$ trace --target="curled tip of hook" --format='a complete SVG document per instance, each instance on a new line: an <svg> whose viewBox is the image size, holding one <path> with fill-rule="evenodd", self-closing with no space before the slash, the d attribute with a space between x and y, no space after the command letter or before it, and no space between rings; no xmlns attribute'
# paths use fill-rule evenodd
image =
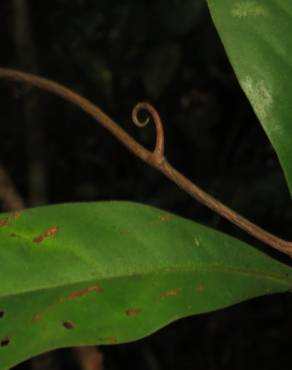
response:
<svg viewBox="0 0 292 370"><path fill-rule="evenodd" d="M146 117L142 122L141 120L138 116L141 110L145 110L149 113L150 113L149 106L148 108L148 103L139 103L133 108L132 115L132 119L135 125L139 127L144 127L148 124L150 120L149 117Z"/></svg>
<svg viewBox="0 0 292 370"><path fill-rule="evenodd" d="M148 125L150 119L148 118L150 117L146 117L144 121L141 121L136 114L135 117L133 114L133 121L135 125L139 127L143 127L147 126L147 123Z"/></svg>
<svg viewBox="0 0 292 370"><path fill-rule="evenodd" d="M155 123L156 131L156 143L155 148L153 153L156 163L160 163L164 158L164 136L163 127L158 113L154 107L150 104L146 102L139 102L134 108L132 112L132 119L135 125L140 126L138 127L143 127L149 123L151 117ZM141 110L145 110L149 116L142 122L138 117L138 115Z"/></svg>

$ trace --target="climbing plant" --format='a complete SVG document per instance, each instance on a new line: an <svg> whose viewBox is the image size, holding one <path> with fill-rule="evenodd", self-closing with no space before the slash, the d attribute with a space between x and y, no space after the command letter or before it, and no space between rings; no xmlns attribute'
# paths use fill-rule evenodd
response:
<svg viewBox="0 0 292 370"><path fill-rule="evenodd" d="M37 354L56 348L88 344L111 344L131 341L146 336L178 318L219 309L261 295L292 290L292 269L251 246L220 232L156 208L129 202L90 202L58 205L34 208L15 213L2 214L0 218L0 369L7 369ZM291 191L292 168L290 124L291 118L289 77L291 73L288 36L291 32L290 19L292 8L285 0L271 1L267 5L259 1L209 0L210 10L240 83L279 156ZM292 243L270 233L233 211L189 180L168 162L164 148L164 133L162 120L155 108L148 103L137 103L132 112L133 123L142 127L152 120L156 128L156 143L153 151L143 147L97 106L71 90L51 80L16 70L0 68L0 78L30 84L54 94L78 106L108 130L137 157L159 171L194 198L267 245L289 256L292 252ZM139 115L142 109L150 116L143 122Z"/></svg>

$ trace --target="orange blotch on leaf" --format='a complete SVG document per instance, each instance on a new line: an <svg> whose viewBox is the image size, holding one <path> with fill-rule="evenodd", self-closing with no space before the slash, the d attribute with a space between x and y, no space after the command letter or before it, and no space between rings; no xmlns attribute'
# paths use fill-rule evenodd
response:
<svg viewBox="0 0 292 370"><path fill-rule="evenodd" d="M74 291L69 294L69 298L72 299L80 298L91 292L101 293L103 290L100 286L96 285L98 286L89 287L82 290L76 291Z"/></svg>
<svg viewBox="0 0 292 370"><path fill-rule="evenodd" d="M52 227L36 237L33 240L34 243L41 243L45 238L54 236L55 234L59 232L59 227L55 227L57 226L53 227Z"/></svg>
<svg viewBox="0 0 292 370"><path fill-rule="evenodd" d="M17 220L20 217L21 213L22 212L17 212L5 218L0 220L0 227L2 227L6 226L10 223Z"/></svg>
<svg viewBox="0 0 292 370"><path fill-rule="evenodd" d="M128 316L132 315L136 315L142 313L142 310L138 309L128 309L127 311L126 309L126 313Z"/></svg>
<svg viewBox="0 0 292 370"><path fill-rule="evenodd" d="M160 297L162 300L167 298L169 297L173 297L178 295L177 294L181 291L181 288L176 288L178 289L174 289L167 292L160 296L162 297Z"/></svg>
<svg viewBox="0 0 292 370"><path fill-rule="evenodd" d="M161 222L166 222L170 220L170 215L166 214L167 215L161 215L158 217Z"/></svg>

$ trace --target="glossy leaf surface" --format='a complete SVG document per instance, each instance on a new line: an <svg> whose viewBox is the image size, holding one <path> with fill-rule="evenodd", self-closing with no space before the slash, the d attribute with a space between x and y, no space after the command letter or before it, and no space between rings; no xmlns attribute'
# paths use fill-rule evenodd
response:
<svg viewBox="0 0 292 370"><path fill-rule="evenodd" d="M87 344L110 344L131 341L145 336L182 317L222 308L259 295L290 290L292 286L292 274L290 268L275 261L251 247L226 235L155 208L126 202L102 202L60 205L26 210L21 213L2 215L0 221L0 370L7 369L16 364L39 353L55 348Z"/></svg>
<svg viewBox="0 0 292 370"><path fill-rule="evenodd" d="M285 0L208 0L212 17L221 37L226 50L240 83L271 142L277 153L285 173L291 195L292 193L292 106L291 102L292 96L292 44L291 40L292 30L292 2Z"/></svg>

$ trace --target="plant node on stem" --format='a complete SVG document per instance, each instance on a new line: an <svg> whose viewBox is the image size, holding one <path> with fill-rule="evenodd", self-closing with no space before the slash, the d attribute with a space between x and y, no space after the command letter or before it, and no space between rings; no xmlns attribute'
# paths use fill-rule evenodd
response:
<svg viewBox="0 0 292 370"><path fill-rule="evenodd" d="M292 257L292 242L280 238L263 229L232 210L204 191L178 171L167 161L164 155L164 135L163 126L158 113L154 107L148 103L144 102L139 103L133 108L132 115L133 122L138 126L143 128L149 121L149 117L144 121L139 120L138 115L141 110L145 110L151 117L155 123L156 131L156 144L154 150L150 151L141 145L99 108L88 100L62 85L50 80L31 74L11 69L0 68L0 78L5 79L28 83L61 97L79 107L109 131L126 147L139 158L158 170L194 198L254 237L275 249Z"/></svg>

